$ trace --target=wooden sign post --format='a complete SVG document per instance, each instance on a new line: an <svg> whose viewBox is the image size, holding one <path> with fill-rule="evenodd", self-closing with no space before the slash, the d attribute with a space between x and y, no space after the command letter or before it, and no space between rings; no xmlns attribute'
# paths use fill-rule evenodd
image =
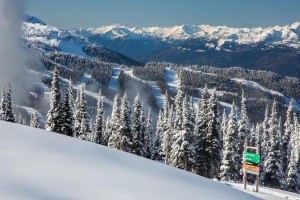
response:
<svg viewBox="0 0 300 200"><path fill-rule="evenodd" d="M247 146L246 142L244 146L243 158L243 162L244 162L242 166L243 170L243 179L244 189L248 188L247 187L247 174L252 174L256 176L256 180L255 183L256 187L255 191L258 192L259 178L259 173L260 169L259 167L260 159L259 144L257 147L253 147ZM247 150L252 150L252 152L250 152ZM254 154L253 152L254 150L255 152Z"/></svg>

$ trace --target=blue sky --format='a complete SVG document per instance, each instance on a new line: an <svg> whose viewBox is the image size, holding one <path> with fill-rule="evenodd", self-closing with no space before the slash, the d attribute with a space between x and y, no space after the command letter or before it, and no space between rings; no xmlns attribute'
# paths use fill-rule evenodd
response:
<svg viewBox="0 0 300 200"><path fill-rule="evenodd" d="M202 24L217 25L224 25L234 27L251 27L260 26L265 27L277 25L286 25L300 20L300 0L26 0L26 13L37 17L49 24L66 29L74 27L81 27L85 28L92 27L97 27L116 23L130 27L139 26L169 26L185 24L191 24L198 25Z"/></svg>

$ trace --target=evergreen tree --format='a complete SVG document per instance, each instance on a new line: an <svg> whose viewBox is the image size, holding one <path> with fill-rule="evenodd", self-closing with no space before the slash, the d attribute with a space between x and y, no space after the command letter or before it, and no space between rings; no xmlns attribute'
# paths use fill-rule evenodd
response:
<svg viewBox="0 0 300 200"><path fill-rule="evenodd" d="M297 146L294 146L291 152L291 154L289 164L287 170L288 171L287 176L286 184L285 189L291 192L294 192L299 193L300 191L300 187L299 162L299 150Z"/></svg>
<svg viewBox="0 0 300 200"><path fill-rule="evenodd" d="M224 107L222 118L221 128L220 141L222 151L223 149L223 145L225 138L226 134L227 122L227 117L226 110Z"/></svg>
<svg viewBox="0 0 300 200"><path fill-rule="evenodd" d="M156 160L158 161L162 160L161 153L162 155L162 147L163 129L163 114L161 110L159 110L158 119L157 123L156 130L153 141L153 149L151 157L152 160Z"/></svg>
<svg viewBox="0 0 300 200"><path fill-rule="evenodd" d="M179 118L176 115L175 128L175 133L173 139L172 147L171 151L170 164L175 167L187 170L193 169L192 168L194 162L193 153L194 150L193 147L191 143L192 139L191 131L189 126L190 124L190 118L188 102L189 103L187 96L186 96L181 104L183 108L181 115ZM175 114L179 114L178 110ZM177 103L180 103L180 101L177 101ZM181 124L181 127L178 125ZM179 104L176 106L181 105Z"/></svg>
<svg viewBox="0 0 300 200"><path fill-rule="evenodd" d="M134 111L133 116L134 114L133 123L133 152L134 154L143 156L144 135L144 133L142 129L142 105L140 101L139 96L136 96L133 107Z"/></svg>
<svg viewBox="0 0 300 200"><path fill-rule="evenodd" d="M8 87L8 89L6 97L6 105L5 116L5 120L9 122L15 122L15 119L12 108L12 101L11 96L12 94L11 85L9 82Z"/></svg>
<svg viewBox="0 0 300 200"><path fill-rule="evenodd" d="M142 156L146 158L150 158L150 156L148 151L149 143L148 145L149 139L147 134L146 136L146 131L147 127L146 126L147 124L144 112L143 104L142 103L141 114L141 131L140 144L141 156Z"/></svg>
<svg viewBox="0 0 300 200"><path fill-rule="evenodd" d="M262 134L261 134L259 142L260 140L261 142L260 146L261 158L261 162L263 166L267 156L267 154L269 150L270 143L270 139L268 131L269 127L269 109L267 104L266 106L265 114L264 119L264 121L263 121L261 126L262 130ZM263 169L264 168L260 169L263 170ZM263 174L263 171L262 172ZM261 177L262 179L262 176Z"/></svg>
<svg viewBox="0 0 300 200"><path fill-rule="evenodd" d="M264 165L263 184L266 186L276 188L281 188L284 184L282 166L282 160L280 140L281 139L279 134L278 123L277 109L276 105L276 101L274 99L274 103L273 103L271 115L268 124L269 122L269 128L268 130L270 138L270 144L268 153Z"/></svg>
<svg viewBox="0 0 300 200"><path fill-rule="evenodd" d="M7 99L6 98L5 85L2 90L2 94L0 106L0 120L6 120L6 116L5 115L7 102L6 101Z"/></svg>
<svg viewBox="0 0 300 200"><path fill-rule="evenodd" d="M174 130L173 125L173 119L174 121L173 114L173 107L170 107L168 117L167 125L163 126L165 127L165 130L163 132L161 144L161 150L160 155L164 158L165 162L165 164L170 164L171 154L173 139Z"/></svg>
<svg viewBox="0 0 300 200"><path fill-rule="evenodd" d="M87 135L90 131L90 126L89 128L90 122L90 117L87 111L87 103L85 93L84 91L85 89L83 85L80 89L79 97L79 101L77 107L76 113L75 116L76 116L75 121L75 132L76 137L78 137L82 139L87 140L88 135ZM86 132L83 132L84 131Z"/></svg>
<svg viewBox="0 0 300 200"><path fill-rule="evenodd" d="M131 115L131 111L126 93L125 93L122 99L121 109L120 120L120 126L117 132L117 135L118 133L120 140L121 138L119 149L126 152L133 152L133 139L132 132Z"/></svg>
<svg viewBox="0 0 300 200"><path fill-rule="evenodd" d="M240 156L238 152L238 146L241 145L238 140L238 126L236 118L235 105L234 101L231 108L231 114L229 115L229 119L227 127L226 132L224 143L224 149L223 154L222 165L220 168L220 176L222 181L232 181L236 182L240 180L240 167L239 169L240 163Z"/></svg>
<svg viewBox="0 0 300 200"><path fill-rule="evenodd" d="M220 125L218 119L219 119L219 115L216 98L215 93L216 92L213 92L208 102L208 110L207 117L208 123L207 132L205 136L204 144L205 150L205 154L207 158L208 163L207 170L207 174L209 178L214 178L218 176L221 163L221 152L220 137L219 139L220 133Z"/></svg>
<svg viewBox="0 0 300 200"><path fill-rule="evenodd" d="M105 117L103 101L101 90L102 89L100 89L98 97L97 108L97 112L96 119L94 127L95 127L95 133L94 142L98 143L99 144L105 144L104 139L104 131Z"/></svg>
<svg viewBox="0 0 300 200"><path fill-rule="evenodd" d="M60 125L61 120L60 105L61 95L60 93L58 80L59 76L58 70L55 68L53 72L53 79L51 83L51 93L50 104L50 108L47 114L46 129L46 130L54 132L61 133L61 123Z"/></svg>
<svg viewBox="0 0 300 200"><path fill-rule="evenodd" d="M288 162L290 155L291 149L290 142L291 138L291 134L293 130L293 118L294 106L293 108L294 101L291 101L287 110L286 119L284 126L284 133L282 139L282 154L283 172L285 173L287 172Z"/></svg>
<svg viewBox="0 0 300 200"><path fill-rule="evenodd" d="M40 128L40 124L38 115L38 111L35 111L33 115L31 115L30 126L36 128Z"/></svg>
<svg viewBox="0 0 300 200"><path fill-rule="evenodd" d="M73 113L72 104L70 94L71 94L70 91L71 89L72 91L71 84L69 84L69 88L65 91L64 97L62 102L61 111L61 116L62 114L61 121L61 133L68 136L73 136L74 134L74 130Z"/></svg>
<svg viewBox="0 0 300 200"><path fill-rule="evenodd" d="M241 119L239 120L238 129L239 135L239 139L241 144L245 144L246 141L248 145L248 141L250 134L250 128L249 121L246 108L246 99L243 90L242 94L241 107ZM241 160L242 158L243 151L244 149L244 145L240 145L239 148L239 152ZM241 162L242 164L242 159Z"/></svg>
<svg viewBox="0 0 300 200"><path fill-rule="evenodd" d="M109 121L109 123L107 126L106 135L109 136L108 145L110 147L120 149L120 143L121 139L119 133L118 135L118 131L120 124L121 101L120 96L119 94L116 94L114 98L112 111L111 118Z"/></svg>
<svg viewBox="0 0 300 200"><path fill-rule="evenodd" d="M153 132L152 122L151 107L148 112L147 120L146 121L146 126L145 135L144 142L145 140L144 149L145 154L144 152L146 158L151 158L151 157L153 150L153 137L154 139Z"/></svg>

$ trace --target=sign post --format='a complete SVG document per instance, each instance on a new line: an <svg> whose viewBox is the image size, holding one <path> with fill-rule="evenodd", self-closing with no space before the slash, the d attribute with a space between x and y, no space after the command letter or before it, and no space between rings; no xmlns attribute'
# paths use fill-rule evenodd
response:
<svg viewBox="0 0 300 200"><path fill-rule="evenodd" d="M256 146L258 147L253 147L247 146L246 142L244 145L243 160L244 162L242 166L243 170L243 179L244 189L248 188L247 187L247 174L252 174L256 176L256 180L255 183L256 187L255 191L258 192L259 176L260 167L259 169L260 158L259 145ZM250 150L255 151L255 153L247 151Z"/></svg>

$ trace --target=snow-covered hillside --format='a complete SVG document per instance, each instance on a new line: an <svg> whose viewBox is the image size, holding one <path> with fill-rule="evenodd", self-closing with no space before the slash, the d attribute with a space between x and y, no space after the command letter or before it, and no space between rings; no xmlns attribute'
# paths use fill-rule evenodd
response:
<svg viewBox="0 0 300 200"><path fill-rule="evenodd" d="M84 57L90 59L97 59L101 61L123 64L136 65L137 63L129 58L123 55L118 52L112 50L105 47L100 44L89 41L88 39L80 35L75 34L68 31L59 29L55 27L49 26L39 19L31 16L26 16L22 28L23 32L22 36L25 46L38 52L44 54L50 51L58 51Z"/></svg>
<svg viewBox="0 0 300 200"><path fill-rule="evenodd" d="M124 37L128 39L143 39L151 37L168 41L177 40L185 40L193 38L201 38L209 40L217 40L217 46L213 45L213 47L221 47L226 41L238 44L255 44L261 42L265 42L269 44L277 44L275 43L287 44L294 47L300 47L300 23L298 22L283 27L277 26L265 28L258 27L256 28L234 28L223 26L197 25L184 25L168 27L137 27L131 28L124 26L117 25L105 26L97 28L91 28L86 30L80 29L74 29L72 32L81 33L88 37L92 35L100 35L107 38L112 39L120 38ZM208 43L207 46L212 45Z"/></svg>
<svg viewBox="0 0 300 200"><path fill-rule="evenodd" d="M95 199L107 199L111 200L115 199L130 200L136 199L151 200L155 199L160 200L193 199L198 200L199 198L210 199L228 199L232 200L249 199L256 199L255 197L237 190L233 189L229 186L174 168L156 162L98 145L38 129L0 121L1 134L0 147L0 193L1 199L9 200L30 199L87 199L91 200Z"/></svg>

